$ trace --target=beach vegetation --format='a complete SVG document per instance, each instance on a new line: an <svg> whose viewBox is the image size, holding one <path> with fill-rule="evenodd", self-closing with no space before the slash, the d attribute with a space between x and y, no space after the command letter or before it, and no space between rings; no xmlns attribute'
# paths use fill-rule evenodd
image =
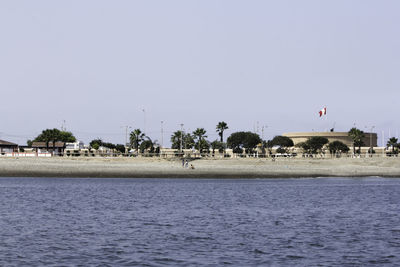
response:
<svg viewBox="0 0 400 267"><path fill-rule="evenodd" d="M222 121L217 124L216 129L217 132L220 137L220 141L222 144L223 140L223 137L224 131L228 129L228 126L226 122Z"/></svg>
<svg viewBox="0 0 400 267"><path fill-rule="evenodd" d="M180 149L181 143L182 145L182 149L192 149L195 143L193 137L190 133L184 133L183 131L177 130L179 131L175 131L171 136L171 148L174 149ZM181 141L182 138L182 143Z"/></svg>
<svg viewBox="0 0 400 267"><path fill-rule="evenodd" d="M223 153L225 149L226 145L226 144L218 140L216 140L210 143L210 144L212 151L213 155L215 152L215 150L218 150L219 153Z"/></svg>
<svg viewBox="0 0 400 267"><path fill-rule="evenodd" d="M365 145L364 144L363 140L365 136L363 131L354 127L350 129L348 133L349 137L352 139L353 143L353 154L356 154L356 147L358 147L358 153L361 153L361 146Z"/></svg>
<svg viewBox="0 0 400 267"><path fill-rule="evenodd" d="M27 139L27 147L31 148L33 143L33 141L29 139L28 141Z"/></svg>
<svg viewBox="0 0 400 267"><path fill-rule="evenodd" d="M268 141L263 140L262 145L263 143L263 147L267 149L270 156L272 153L272 149L274 145L273 144L272 140L266 140Z"/></svg>
<svg viewBox="0 0 400 267"><path fill-rule="evenodd" d="M123 154L126 152L126 149L124 145L122 144L116 144L115 149L117 151Z"/></svg>
<svg viewBox="0 0 400 267"><path fill-rule="evenodd" d="M195 146L199 151L201 153L203 146L205 150L209 148L209 145L204 138L206 138L207 137L206 132L207 131L203 128L198 128L192 133L196 141ZM207 146L208 144L208 148Z"/></svg>
<svg viewBox="0 0 400 267"><path fill-rule="evenodd" d="M389 139L387 143L387 148L390 148L390 146L392 150L391 154L394 155L398 154L398 150L400 146L399 142L398 144L398 139L394 137L393 137Z"/></svg>
<svg viewBox="0 0 400 267"><path fill-rule="evenodd" d="M157 142L158 141L152 141L149 137L145 137L147 138L141 143L139 148L141 153L146 153L151 156L156 155L154 154L159 154L160 150L159 145Z"/></svg>
<svg viewBox="0 0 400 267"><path fill-rule="evenodd" d="M310 138L305 142L309 145L311 154L315 154L321 152L323 151L321 151L324 146L325 145L329 143L329 141L327 138L319 136L315 136Z"/></svg>
<svg viewBox="0 0 400 267"><path fill-rule="evenodd" d="M251 132L247 132L241 131L242 132L237 132L233 133L228 137L227 142L227 146L232 149L234 153L242 153L244 149L246 153L253 153L255 148L258 144L262 143L262 141L259 135L255 133Z"/></svg>
<svg viewBox="0 0 400 267"><path fill-rule="evenodd" d="M53 148L54 150L55 142L76 142L76 139L72 133L67 131L61 131L55 128L53 129L47 129L42 131L33 141L34 142L44 142L46 143L46 147L48 150L49 146L49 142L53 142Z"/></svg>
<svg viewBox="0 0 400 267"><path fill-rule="evenodd" d="M284 152L277 152L280 153L287 153L287 149L294 146L293 140L291 138L284 136L275 136L271 141L270 145L274 146L278 146L281 150L282 148Z"/></svg>
<svg viewBox="0 0 400 267"><path fill-rule="evenodd" d="M134 129L130 134L130 146L137 150L138 151L140 147L140 144L144 141L146 136L145 135L140 129Z"/></svg>
<svg viewBox="0 0 400 267"><path fill-rule="evenodd" d="M102 140L98 138L99 139L96 139L92 140L89 144L90 147L96 150L98 150L100 146L102 146L103 143Z"/></svg>
<svg viewBox="0 0 400 267"><path fill-rule="evenodd" d="M338 141L334 141L328 144L328 148L331 154L340 155L342 153L347 153L350 149L347 145L342 142Z"/></svg>

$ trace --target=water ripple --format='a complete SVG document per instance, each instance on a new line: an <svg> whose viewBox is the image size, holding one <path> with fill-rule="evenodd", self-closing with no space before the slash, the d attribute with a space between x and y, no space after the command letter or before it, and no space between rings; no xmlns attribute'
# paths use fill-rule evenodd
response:
<svg viewBox="0 0 400 267"><path fill-rule="evenodd" d="M375 178L357 179L283 179L261 180L129 179L32 179L0 178L0 266L100 266L218 266L222 265L245 266L392 266L398 265L400 252L400 180Z"/></svg>

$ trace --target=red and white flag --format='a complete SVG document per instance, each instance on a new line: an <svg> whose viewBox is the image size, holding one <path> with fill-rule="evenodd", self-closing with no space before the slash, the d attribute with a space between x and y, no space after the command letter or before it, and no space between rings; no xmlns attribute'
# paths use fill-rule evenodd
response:
<svg viewBox="0 0 400 267"><path fill-rule="evenodd" d="M320 117L327 114L327 108L325 107L319 111L319 113Z"/></svg>

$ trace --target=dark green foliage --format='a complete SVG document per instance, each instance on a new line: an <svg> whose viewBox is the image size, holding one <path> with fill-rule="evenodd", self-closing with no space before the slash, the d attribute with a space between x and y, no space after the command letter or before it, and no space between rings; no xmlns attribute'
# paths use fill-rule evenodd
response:
<svg viewBox="0 0 400 267"><path fill-rule="evenodd" d="M310 146L308 142L303 142L299 143L295 146L298 147L302 148L305 153L310 153Z"/></svg>
<svg viewBox="0 0 400 267"><path fill-rule="evenodd" d="M284 136L276 136L271 140L271 144L274 146L278 146L282 148L286 148L294 146L293 140L288 137Z"/></svg>
<svg viewBox="0 0 400 267"><path fill-rule="evenodd" d="M214 154L216 149L217 150L221 153L223 153L226 145L224 145L226 144L217 140L216 140L212 142L211 141L210 145L212 149L212 150Z"/></svg>
<svg viewBox="0 0 400 267"><path fill-rule="evenodd" d="M121 144L117 144L115 148L117 151L124 154L125 152L125 146Z"/></svg>
<svg viewBox="0 0 400 267"><path fill-rule="evenodd" d="M193 138L191 134L189 133L185 134L185 133L181 131L177 131L173 133L171 137L171 144L172 142L171 148L176 149L180 149L181 141L181 137L182 139L182 148L185 149L192 149L195 143Z"/></svg>
<svg viewBox="0 0 400 267"><path fill-rule="evenodd" d="M278 148L277 148L276 152L279 153L283 154L287 152L286 149L280 147Z"/></svg>
<svg viewBox="0 0 400 267"><path fill-rule="evenodd" d="M47 150L49 146L49 142L53 142L53 149L54 147L56 142L60 141L61 142L74 142L77 140L76 139L71 132L61 131L55 128L53 129L49 129L43 130L41 134L36 137L33 141L34 142L45 142L46 144Z"/></svg>
<svg viewBox="0 0 400 267"><path fill-rule="evenodd" d="M274 145L273 144L272 140L267 140L269 141L263 141L263 143L262 143L265 148L267 148L268 151L271 156L272 152L272 149Z"/></svg>
<svg viewBox="0 0 400 267"><path fill-rule="evenodd" d="M322 149L324 145L328 144L328 142L329 142L327 138L318 136L317 136L309 138L306 142L308 143L308 144L310 148L311 153L315 154L316 153L317 153Z"/></svg>
<svg viewBox="0 0 400 267"><path fill-rule="evenodd" d="M330 143L329 143L328 147L331 154L335 154L346 153L350 150L348 146L345 144L339 141L334 141Z"/></svg>
<svg viewBox="0 0 400 267"><path fill-rule="evenodd" d="M96 139L92 140L89 144L91 148L96 149L96 150L99 149L100 145L101 147L103 143L101 139L97 138L99 139Z"/></svg>
<svg viewBox="0 0 400 267"><path fill-rule="evenodd" d="M56 141L65 142L76 142L76 139L71 132L61 131L55 128L53 129L49 129L43 130L41 134L36 137L33 141L34 142L47 142L45 143L52 142L58 142Z"/></svg>
<svg viewBox="0 0 400 267"><path fill-rule="evenodd" d="M136 129L130 133L130 143L131 147L136 148L134 149L139 149L140 145L140 144L144 139L146 137L144 133L139 129Z"/></svg>
<svg viewBox="0 0 400 267"><path fill-rule="evenodd" d="M391 154L395 155L398 154L398 150L400 146L399 142L398 144L398 139L394 137L393 137L389 139L387 143L387 147L389 148L390 146L392 149L392 150Z"/></svg>
<svg viewBox="0 0 400 267"><path fill-rule="evenodd" d="M31 140L27 140L27 145L29 148L33 146L32 145L33 141Z"/></svg>
<svg viewBox="0 0 400 267"><path fill-rule="evenodd" d="M199 149L200 153L207 153L209 152L210 144L207 140L203 139L201 139L201 140L197 142L196 147Z"/></svg>
<svg viewBox="0 0 400 267"><path fill-rule="evenodd" d="M279 146L279 148L284 150L284 152L277 152L280 153L285 153L287 152L287 148L290 147L294 146L293 140L288 137L284 136L275 136L271 141L267 141L269 142L268 145L271 146Z"/></svg>
<svg viewBox="0 0 400 267"><path fill-rule="evenodd" d="M240 153L245 149L247 153L252 153L254 149L258 144L262 143L262 141L258 134L250 132L235 132L230 135L227 140L227 147L232 148L234 153Z"/></svg>
<svg viewBox="0 0 400 267"><path fill-rule="evenodd" d="M198 128L192 133L195 139L197 140L195 146L199 151L200 152L202 152L202 150L210 148L208 142L203 138L206 138L207 137L206 132L207 131L203 128Z"/></svg>
<svg viewBox="0 0 400 267"><path fill-rule="evenodd" d="M309 138L306 142L302 142L296 145L297 147L301 147L305 153L315 154L319 152L320 152L324 145L326 145L329 141L327 138L318 136L317 136Z"/></svg>
<svg viewBox="0 0 400 267"><path fill-rule="evenodd" d="M108 142L104 142L100 139L99 138L93 140L89 143L90 147L97 150L101 147L109 148L110 149L114 149L121 152L121 153L125 153L125 146L124 146L120 144L116 145L112 143Z"/></svg>
<svg viewBox="0 0 400 267"><path fill-rule="evenodd" d="M144 153L146 151L150 153L153 153L154 151L154 145L151 139L149 138L146 139L148 140L144 140L140 145L139 148L141 153Z"/></svg>
<svg viewBox="0 0 400 267"><path fill-rule="evenodd" d="M356 152L355 147L359 147L358 152L359 154L361 150L361 146L364 145L363 140L364 136L365 138L364 132L354 127L353 128L349 130L348 134L349 136L353 141L353 153L355 154Z"/></svg>
<svg viewBox="0 0 400 267"><path fill-rule="evenodd" d="M219 122L216 127L216 132L217 130L219 137L220 135L220 142L223 142L223 135L224 131L228 129L227 123L223 121L221 122Z"/></svg>

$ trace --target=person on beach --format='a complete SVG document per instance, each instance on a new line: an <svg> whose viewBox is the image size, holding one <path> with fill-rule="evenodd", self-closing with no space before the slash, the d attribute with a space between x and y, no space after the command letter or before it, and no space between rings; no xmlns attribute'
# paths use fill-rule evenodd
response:
<svg viewBox="0 0 400 267"><path fill-rule="evenodd" d="M185 168L188 168L188 160L186 160L185 164Z"/></svg>
<svg viewBox="0 0 400 267"><path fill-rule="evenodd" d="M190 166L190 169L195 169L195 168L192 163Z"/></svg>
<svg viewBox="0 0 400 267"><path fill-rule="evenodd" d="M185 160L186 159L182 158L182 166L184 169L185 165Z"/></svg>

